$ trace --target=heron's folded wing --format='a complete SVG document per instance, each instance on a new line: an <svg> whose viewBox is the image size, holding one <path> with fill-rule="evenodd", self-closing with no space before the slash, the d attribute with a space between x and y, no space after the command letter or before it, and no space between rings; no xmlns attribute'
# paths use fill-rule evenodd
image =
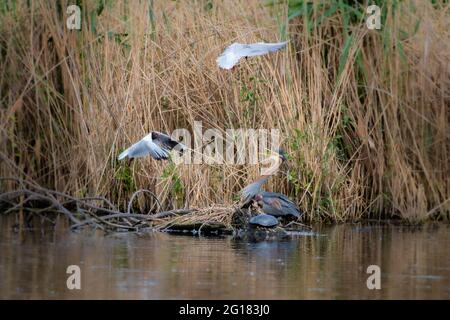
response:
<svg viewBox="0 0 450 320"><path fill-rule="evenodd" d="M282 206L281 202L278 198L272 197L268 197L270 198L263 198L265 203L279 210L282 210Z"/></svg>
<svg viewBox="0 0 450 320"><path fill-rule="evenodd" d="M266 192L266 191L262 193L263 198L268 199L272 199L276 198L279 202L280 207L278 209L284 212L285 213L291 214L297 217L301 215L301 212L298 207L297 204L292 201L286 196L284 194L272 192Z"/></svg>
<svg viewBox="0 0 450 320"><path fill-rule="evenodd" d="M292 215L298 217L301 215L301 212L298 207L297 204L292 201L288 198L284 196L285 197L280 198L280 200L281 206L283 211Z"/></svg>

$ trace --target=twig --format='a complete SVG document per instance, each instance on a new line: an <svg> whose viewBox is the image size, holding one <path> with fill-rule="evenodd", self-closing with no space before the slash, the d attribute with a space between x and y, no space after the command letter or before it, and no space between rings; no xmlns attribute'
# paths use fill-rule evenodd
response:
<svg viewBox="0 0 450 320"><path fill-rule="evenodd" d="M128 204L127 213L130 214L134 198L140 193L147 193L151 195L156 201L160 210L162 207L160 202L158 198L154 193L149 190L145 189L141 189L135 192L134 192Z"/></svg>
<svg viewBox="0 0 450 320"><path fill-rule="evenodd" d="M298 225L308 229L312 230L312 227L301 223L294 221L292 221L290 222L284 226L287 227L291 225Z"/></svg>

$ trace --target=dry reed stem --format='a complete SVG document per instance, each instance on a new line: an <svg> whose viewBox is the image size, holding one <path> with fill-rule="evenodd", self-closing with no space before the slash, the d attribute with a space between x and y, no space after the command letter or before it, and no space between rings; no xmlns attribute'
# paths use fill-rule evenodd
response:
<svg viewBox="0 0 450 320"><path fill-rule="evenodd" d="M290 41L288 50L242 62L234 73L217 69L215 58L230 42L280 41L278 15L285 21L286 8L283 4L270 9L257 0L245 0L230 6L227 2L214 2L211 9L206 10L202 1L186 2L155 1L152 9L146 1L111 2L93 22L94 15L85 15L81 31L66 30L63 12L69 1L17 3L14 13L0 11L0 142L0 176L11 176L34 180L38 184L79 198L99 196L110 200L115 207L124 210L136 189L147 189L161 199L162 205L169 208L186 207L232 206L239 190L258 175L258 167L248 165L183 165L177 167L147 159L136 161L130 168L115 159L122 149L152 130L170 132L177 128L192 129L194 121L202 121L204 128L276 128L281 131L284 147L290 155L289 180L284 174L270 181L266 189L285 193L295 200L306 214L306 221L347 221L370 217L401 217L408 220L450 217L449 153L450 23L447 3L432 4L428 1L400 2L395 12L390 5L381 31L368 31L364 23L351 25L352 42L340 75L340 59L348 36L345 32L343 13L338 12L308 31L306 17L291 20L288 30ZM96 11L97 1L83 1L83 11ZM14 183L2 182L2 192L14 190ZM138 203L144 207L147 202L139 196ZM154 19L149 19L151 8Z"/></svg>

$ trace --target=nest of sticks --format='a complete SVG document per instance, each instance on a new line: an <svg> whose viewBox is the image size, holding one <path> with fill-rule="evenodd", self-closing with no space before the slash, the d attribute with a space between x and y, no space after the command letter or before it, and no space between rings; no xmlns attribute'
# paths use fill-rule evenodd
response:
<svg viewBox="0 0 450 320"><path fill-rule="evenodd" d="M26 217L41 216L53 223L52 213L65 215L70 222L71 229L90 227L98 228L107 231L139 231L145 229L151 229L161 231L231 233L237 228L243 227L251 214L235 205L223 206L214 205L206 208L177 209L146 214L133 212L133 205L139 194L145 194L154 198L160 209L161 205L157 196L151 191L144 189L136 191L129 200L126 212L120 210L105 197L91 197L79 198L57 191L45 188L31 181L12 178L0 178L3 184L7 179L19 186L16 190L0 194L0 207L3 214L14 212L27 213Z"/></svg>

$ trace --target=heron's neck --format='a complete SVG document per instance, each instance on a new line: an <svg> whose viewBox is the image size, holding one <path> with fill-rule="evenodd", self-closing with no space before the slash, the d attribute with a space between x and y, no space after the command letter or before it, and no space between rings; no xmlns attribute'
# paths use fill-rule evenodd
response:
<svg viewBox="0 0 450 320"><path fill-rule="evenodd" d="M274 175L278 172L279 166L275 166L269 169L264 171L264 175L263 173L260 177L270 177Z"/></svg>
<svg viewBox="0 0 450 320"><path fill-rule="evenodd" d="M257 178L254 182L255 183L261 183L261 184L266 182L273 174L264 174L266 175L262 175Z"/></svg>

